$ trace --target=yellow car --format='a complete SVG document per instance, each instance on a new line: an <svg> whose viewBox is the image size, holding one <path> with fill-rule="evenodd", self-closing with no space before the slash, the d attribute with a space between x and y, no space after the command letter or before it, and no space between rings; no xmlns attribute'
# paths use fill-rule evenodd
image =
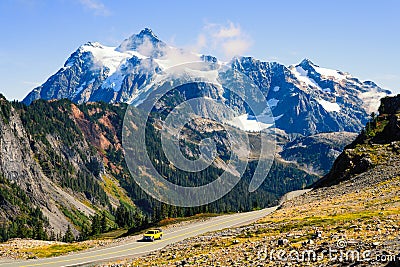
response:
<svg viewBox="0 0 400 267"><path fill-rule="evenodd" d="M162 239L163 233L161 229L153 229L149 230L144 234L143 239L145 241L153 241L158 239Z"/></svg>

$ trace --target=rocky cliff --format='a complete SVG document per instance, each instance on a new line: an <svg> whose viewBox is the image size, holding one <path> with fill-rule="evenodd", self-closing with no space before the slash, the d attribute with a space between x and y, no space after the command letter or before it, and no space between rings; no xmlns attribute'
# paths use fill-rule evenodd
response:
<svg viewBox="0 0 400 267"><path fill-rule="evenodd" d="M98 209L106 209L119 204L118 199L106 193L102 185L110 174L103 167L103 160L90 142L86 141L81 132L82 131L73 124L79 119L72 116L76 106L70 104L64 105L56 103L38 103L30 108L8 102L1 98L2 119L0 121L0 175L12 184L16 184L27 196L33 207L39 207L44 216L48 221L48 233L65 233L69 224L76 236L81 228ZM19 217L27 216L15 203L3 202L1 211L3 223L8 223ZM62 108L70 106L70 113ZM54 116L55 112L60 116ZM67 133L65 128L69 128Z"/></svg>
<svg viewBox="0 0 400 267"><path fill-rule="evenodd" d="M379 109L379 115L374 115L358 137L349 145L344 150L335 161L331 170L325 177L316 183L316 187L333 185L349 179L355 175L366 171L377 166L390 164L394 162L399 158L400 150L400 95L393 97L386 97L381 100L381 105Z"/></svg>

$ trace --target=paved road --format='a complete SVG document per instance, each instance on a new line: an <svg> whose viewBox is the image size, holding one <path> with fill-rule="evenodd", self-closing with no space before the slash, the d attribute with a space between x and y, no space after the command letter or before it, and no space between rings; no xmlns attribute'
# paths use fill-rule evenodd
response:
<svg viewBox="0 0 400 267"><path fill-rule="evenodd" d="M69 266L88 265L97 262L102 262L113 259L123 258L141 255L156 250L160 249L168 245L185 239L189 237L200 235L204 233L246 224L256 221L258 219L266 216L277 209L277 206L256 211L226 215L215 217L203 222L195 222L187 225L164 231L164 235L163 239L148 243L141 242L137 242L142 236L135 236L134 240L128 243L122 245L106 248L99 249L57 257L42 259L4 262L0 263L0 267L33 266L42 266L46 267L63 266ZM304 192L299 191L299 193L291 194L287 199L294 197Z"/></svg>

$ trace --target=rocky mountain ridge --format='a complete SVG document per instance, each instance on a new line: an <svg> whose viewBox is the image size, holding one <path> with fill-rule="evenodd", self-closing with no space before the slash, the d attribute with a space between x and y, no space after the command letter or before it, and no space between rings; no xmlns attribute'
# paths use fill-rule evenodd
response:
<svg viewBox="0 0 400 267"><path fill-rule="evenodd" d="M22 102L28 104L37 99L46 99L44 100L67 98L75 102L102 101L110 103L123 102L140 106L152 92L156 92L167 83L199 80L207 82L220 89L213 95L203 95L201 88L191 87L190 90L218 101L235 110L235 116L248 116L244 121L244 129L251 116L255 115L258 121L268 123L273 118L276 127L289 133L307 135L325 132L347 131L358 132L366 122L372 111L376 112L379 104L378 99L391 93L368 81L361 81L347 73L320 67L307 59L296 65L285 66L276 62L264 62L251 57L235 57L229 62L221 62L215 57L196 54L185 50L169 46L158 38L150 29L147 28L123 41L118 47L109 47L98 43L90 42L81 46L71 55L62 68L42 85L34 89ZM256 97L256 101L267 101L271 112L263 113L264 107L255 114L240 102L235 103L235 96L228 91L232 80L241 87L249 82L257 86L262 95Z"/></svg>
<svg viewBox="0 0 400 267"><path fill-rule="evenodd" d="M118 47L109 47L96 42L89 42L78 48L67 60L62 68L42 85L34 89L23 101L26 105L37 99L49 100L67 98L76 103L83 103L93 101L103 101L109 103L127 103L142 109L164 112L175 108L177 98L181 103L196 98L202 98L208 101L199 103L196 108L200 116L213 116L213 119L246 131L258 131L266 129L281 133L286 138L283 144L288 142L301 143L304 137L314 138L315 149L301 150L289 149L290 144L282 148L281 157L288 161L295 162L310 173L324 175L330 168L336 156L341 152L344 143L353 141L351 135L336 134L344 138L335 142L316 144L318 138L310 137L323 133L334 135L338 132L358 133L370 118L370 114L377 111L380 98L389 95L390 91L381 88L371 81L361 81L348 73L321 67L306 59L295 65L285 66L276 62L264 62L251 57L236 57L228 62L222 62L213 56L202 55L167 45L154 34L150 29L146 29L125 39ZM308 160L319 155L324 162ZM216 103L210 104L210 99ZM158 97L160 101L154 102Z"/></svg>

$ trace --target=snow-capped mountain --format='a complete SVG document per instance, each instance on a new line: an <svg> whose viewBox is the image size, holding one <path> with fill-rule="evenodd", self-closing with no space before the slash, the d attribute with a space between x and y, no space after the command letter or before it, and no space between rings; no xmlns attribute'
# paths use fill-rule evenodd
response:
<svg viewBox="0 0 400 267"><path fill-rule="evenodd" d="M270 107L275 118L275 126L289 133L298 133L306 135L322 132L330 132L341 131L358 132L365 123L372 111L377 111L380 99L391 92L383 89L371 81L363 82L347 73L319 67L306 58L299 64L286 67L278 63L261 62L252 58L241 58L233 61L233 66L250 77L265 93Z"/></svg>
<svg viewBox="0 0 400 267"><path fill-rule="evenodd" d="M55 99L68 98L78 103L90 101L125 102L137 105L145 105L147 100L162 93L161 88L167 84L172 85L181 84L178 91L182 99L187 99L189 95L208 97L217 100L236 112L236 117L226 117L226 122L247 130L253 129L254 119L261 121L262 128L272 126L271 120L275 121L275 126L289 133L308 135L321 132L344 131L357 132L362 128L371 112L377 110L380 98L391 93L369 81L363 82L347 73L320 67L308 60L303 60L300 64L288 66L273 62L265 62L249 57L237 57L228 62L219 62L215 57L196 54L170 46L160 40L151 30L146 28L139 33L128 38L115 48L91 42L81 46L71 55L62 68L42 85L30 92L23 102L28 104L37 99ZM236 96L225 89L229 86L244 89L256 102L261 103L266 100L272 112L263 112L264 107L255 112ZM256 89L242 87L244 76L257 86L263 95L255 94ZM164 105L170 105L164 98ZM191 83L184 85L185 80Z"/></svg>

